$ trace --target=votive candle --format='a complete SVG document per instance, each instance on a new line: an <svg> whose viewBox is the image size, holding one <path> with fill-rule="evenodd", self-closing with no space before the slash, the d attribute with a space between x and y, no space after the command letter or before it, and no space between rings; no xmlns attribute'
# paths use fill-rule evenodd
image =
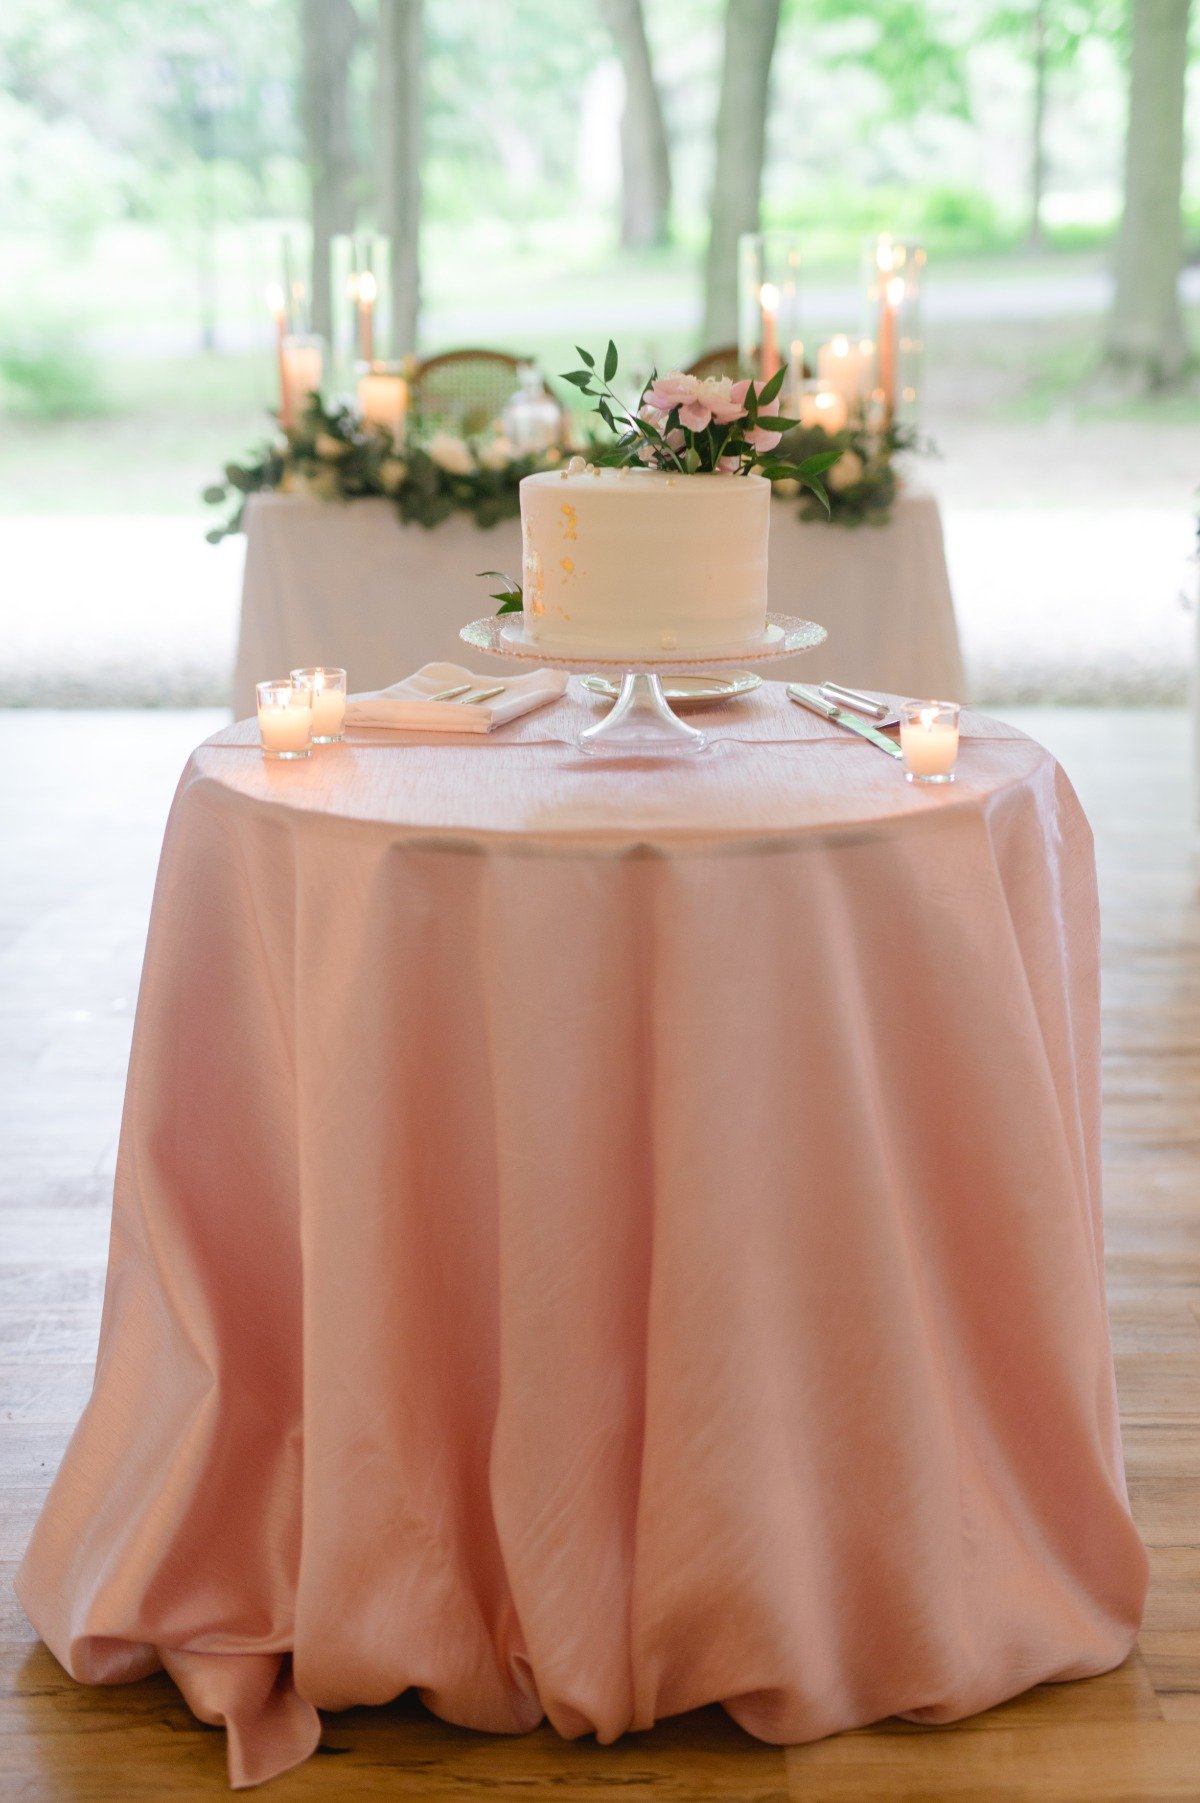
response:
<svg viewBox="0 0 1200 1803"><path fill-rule="evenodd" d="M256 687L258 721L264 758L290 760L310 757L311 752L313 715L311 686L291 678L259 682Z"/></svg>
<svg viewBox="0 0 1200 1803"><path fill-rule="evenodd" d="M900 739L907 781L938 784L953 782L959 742L959 706L951 702L911 700L902 703L900 713Z"/></svg>
<svg viewBox="0 0 1200 1803"><path fill-rule="evenodd" d="M307 685L311 692L312 722L312 743L317 744L337 743L344 739L344 725L347 683L346 671L340 668L317 666L291 671L291 681L300 686Z"/></svg>

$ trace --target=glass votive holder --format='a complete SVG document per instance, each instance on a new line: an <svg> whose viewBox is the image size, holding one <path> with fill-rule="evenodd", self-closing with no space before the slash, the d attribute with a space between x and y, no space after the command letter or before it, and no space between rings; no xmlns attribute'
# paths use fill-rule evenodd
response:
<svg viewBox="0 0 1200 1803"><path fill-rule="evenodd" d="M959 704L933 700L909 700L902 703L900 709L900 740L907 781L938 784L953 782L959 742Z"/></svg>
<svg viewBox="0 0 1200 1803"><path fill-rule="evenodd" d="M347 677L345 669L319 666L291 671L292 682L309 685L312 693L312 741L315 745L343 742L347 686Z"/></svg>
<svg viewBox="0 0 1200 1803"><path fill-rule="evenodd" d="M311 755L313 716L311 684L289 678L259 682L256 687L258 721L264 758L288 760L307 758Z"/></svg>

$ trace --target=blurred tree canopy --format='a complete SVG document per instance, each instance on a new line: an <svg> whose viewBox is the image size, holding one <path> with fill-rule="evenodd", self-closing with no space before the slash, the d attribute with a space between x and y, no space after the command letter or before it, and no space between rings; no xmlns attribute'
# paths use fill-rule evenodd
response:
<svg viewBox="0 0 1200 1803"><path fill-rule="evenodd" d="M5 0L0 9L0 232L68 241L121 222L149 222L187 246L205 332L213 336L212 238L218 224L310 218L320 239L352 217L360 226L403 217L414 268L403 272L415 308L417 215L426 222L531 233L544 220L653 250L668 231L701 262L717 205L708 286L726 281L709 318L729 320L727 245L748 219L818 226L837 245L885 222L976 248L1012 246L1024 232L1114 231L1131 167L1144 184L1141 159L1124 156L1130 9L1172 5L1176 64L1188 40L1187 0L782 0L770 54L754 79L767 101L761 155L733 108L722 133L719 97L764 0L412 0L420 15L420 68L408 89L388 76L378 0L61 0ZM1185 219L1200 218L1200 167L1194 130L1164 139L1181 170L1154 217L1182 190ZM378 150L385 162L418 158L402 215ZM659 104L661 121L620 118L625 88ZM1143 257L1126 208L1125 292ZM413 131L387 134L390 115L418 110ZM336 58L325 41L334 12L342 25Z"/></svg>

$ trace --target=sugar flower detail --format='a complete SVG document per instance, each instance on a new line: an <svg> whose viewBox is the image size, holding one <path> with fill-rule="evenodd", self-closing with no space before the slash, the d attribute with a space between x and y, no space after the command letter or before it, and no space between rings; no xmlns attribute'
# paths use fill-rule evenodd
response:
<svg viewBox="0 0 1200 1803"><path fill-rule="evenodd" d="M828 512L830 499L820 478L840 457L841 447L822 450L796 464L773 457L784 434L798 423L780 416L779 399L786 372L782 368L765 383L727 377L701 378L680 370L652 374L632 408L620 399L612 386L620 363L616 346L610 340L601 367L592 353L576 346L582 365L562 378L596 401L595 409L616 440L596 461L625 468L638 465L677 474L763 475L772 480L790 479L809 491Z"/></svg>

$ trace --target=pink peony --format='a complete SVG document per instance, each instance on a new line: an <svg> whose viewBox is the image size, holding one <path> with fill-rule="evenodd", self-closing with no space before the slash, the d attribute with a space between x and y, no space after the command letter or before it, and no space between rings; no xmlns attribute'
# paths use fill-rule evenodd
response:
<svg viewBox="0 0 1200 1803"><path fill-rule="evenodd" d="M745 434L747 440L758 453L766 453L775 449L780 442L782 434L757 426ZM779 412L779 398L760 409L758 416L760 420Z"/></svg>
<svg viewBox="0 0 1200 1803"><path fill-rule="evenodd" d="M758 453L766 453L775 449L781 441L781 432L772 432L756 426L745 434L747 440Z"/></svg>
<svg viewBox="0 0 1200 1803"><path fill-rule="evenodd" d="M726 455L719 458L717 465L718 472L724 472L735 473L739 471L741 466L741 460L739 456Z"/></svg>
<svg viewBox="0 0 1200 1803"><path fill-rule="evenodd" d="M711 410L701 398L684 403L680 406L679 413L680 424L694 432L703 431L708 427L713 416Z"/></svg>
<svg viewBox="0 0 1200 1803"><path fill-rule="evenodd" d="M706 379L701 385L700 400L709 410L713 421L719 425L729 425L744 416L746 396L750 385L748 379L734 383L729 377Z"/></svg>
<svg viewBox="0 0 1200 1803"><path fill-rule="evenodd" d="M670 413L674 408L694 401L699 393L700 383L697 377L675 371L656 378L644 397L644 402L666 414Z"/></svg>

